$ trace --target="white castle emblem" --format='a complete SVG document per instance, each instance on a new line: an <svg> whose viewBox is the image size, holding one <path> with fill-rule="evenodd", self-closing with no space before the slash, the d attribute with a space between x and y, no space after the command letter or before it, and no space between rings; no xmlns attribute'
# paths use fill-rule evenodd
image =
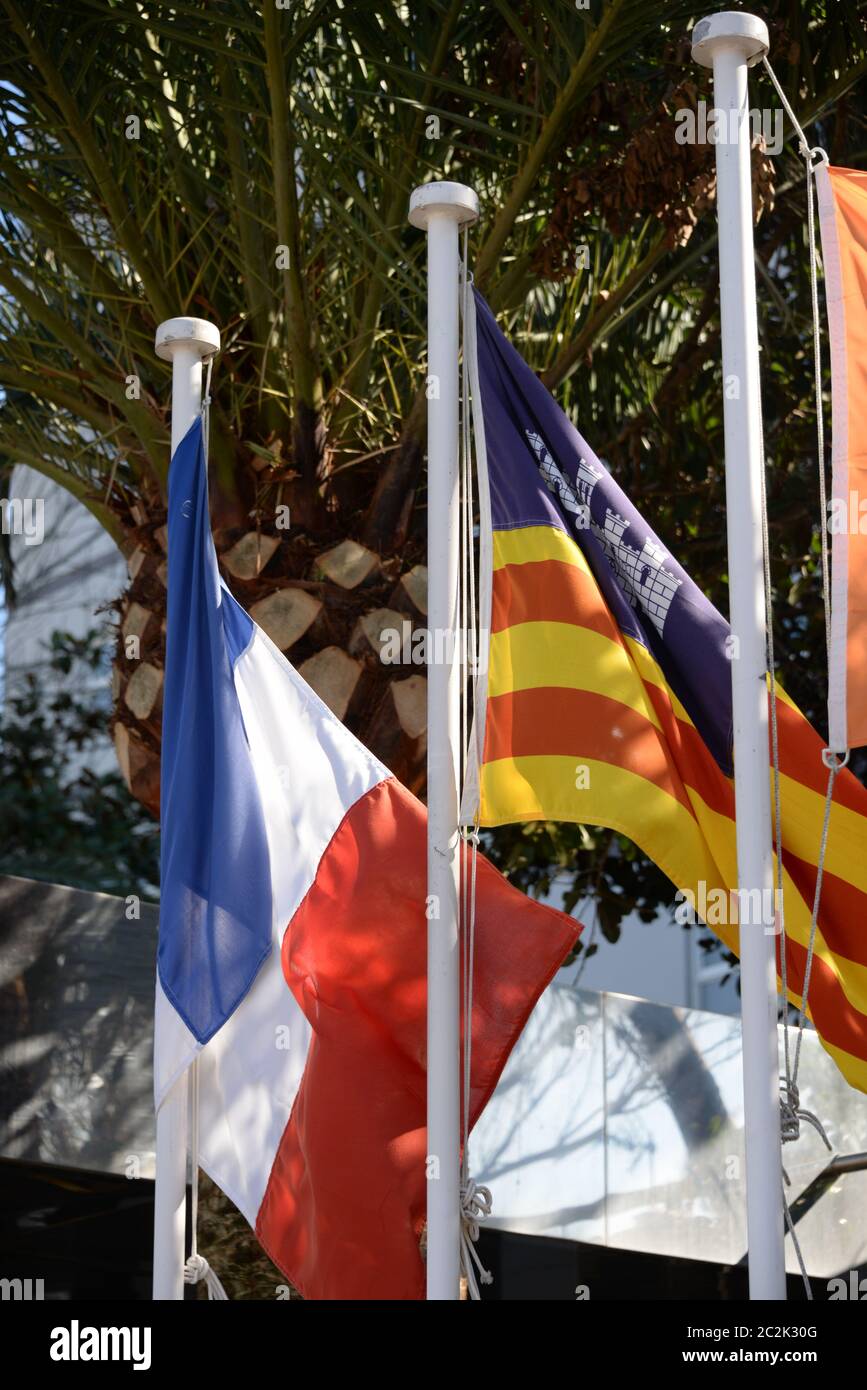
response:
<svg viewBox="0 0 867 1390"><path fill-rule="evenodd" d="M641 609L662 636L670 604L682 582L663 567L667 557L664 550L647 537L640 551L627 543L623 535L629 530L629 522L610 508L606 508L604 526L594 520L590 512L591 496L604 470L580 458L575 489L560 471L540 436L527 430L526 436L538 459L541 475L549 489L558 499L565 510L577 517L581 529L589 527L602 545L632 606Z"/></svg>

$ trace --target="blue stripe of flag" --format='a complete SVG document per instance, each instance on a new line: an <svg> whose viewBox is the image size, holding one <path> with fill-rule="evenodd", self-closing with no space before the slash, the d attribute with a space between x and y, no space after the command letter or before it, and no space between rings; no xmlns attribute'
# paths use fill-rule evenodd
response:
<svg viewBox="0 0 867 1390"><path fill-rule="evenodd" d="M210 525L202 423L198 418L176 450L170 469L168 521L168 602L161 772L161 893L158 974L165 994L200 1043L211 1039L243 999L270 950L272 909L270 863L264 818L233 676L234 665L253 638L254 623L221 585Z"/></svg>

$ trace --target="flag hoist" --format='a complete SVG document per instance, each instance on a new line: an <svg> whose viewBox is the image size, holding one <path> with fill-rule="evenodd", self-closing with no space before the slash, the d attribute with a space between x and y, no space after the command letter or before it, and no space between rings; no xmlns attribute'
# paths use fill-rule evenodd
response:
<svg viewBox="0 0 867 1390"><path fill-rule="evenodd" d="M178 1300L183 1299L189 1106L188 1078L185 1072L177 1080L156 1114L156 1164L154 1238L153 1297L158 1300ZM156 332L155 349L157 356L172 363L171 428L171 452L173 456L201 410L203 362L216 354L220 347L220 332L214 324L196 318L178 317L160 324Z"/></svg>
<svg viewBox="0 0 867 1390"><path fill-rule="evenodd" d="M763 455L752 208L748 71L769 49L765 23L750 15L726 12L701 21L693 30L693 55L713 70L714 100L726 136L716 144L731 632L697 595L684 602L690 583L653 537L636 514L624 539L630 508L621 496L606 513L604 472L558 412L535 376L510 357L482 300L469 303L467 344L479 459L481 655L475 702L476 733L472 742L461 819L471 826L537 819L582 819L619 829L643 845L681 888L703 862L699 879L722 877L738 890L741 958L747 1217L751 1298L785 1298L783 1174L781 1152L776 967L777 927L769 768L768 631L765 574ZM584 561L564 539L583 510L592 517L585 543L619 622L620 634L594 602ZM707 609L688 641L708 644L708 659L698 681L679 664L682 624ZM580 753L595 756L598 775L591 793L573 796L565 765ZM652 767L638 757L668 724L681 730ZM431 409L431 481L437 477L434 447L445 448L441 430L454 413ZM601 738L618 701L619 757ZM730 826L732 845L718 837L723 822L704 813L702 792ZM697 756L694 766L678 766L671 750L690 745ZM457 234L452 227L448 286L456 281ZM791 718L780 715L785 757L790 757ZM441 1020L431 1008L429 1026L435 1047L448 1046L437 1033ZM455 1209L454 1196L440 1189L443 1223ZM432 325L437 324L443 300L432 279ZM669 707L656 660L671 677L674 698ZM444 505L430 513L431 536L448 512ZM431 689L431 750L439 712ZM635 817L636 798L644 793L646 817ZM682 863L684 844L692 844L694 862ZM434 949L444 949L447 937L432 933ZM620 685L614 678L614 653L619 652ZM435 205L437 194L431 185L421 192ZM432 538L431 566L442 559ZM576 449L568 478L560 471ZM734 798L725 784L734 772ZM436 1209L428 1202L432 1234Z"/></svg>
<svg viewBox="0 0 867 1390"><path fill-rule="evenodd" d="M202 359L213 355L219 341L209 326L186 321L162 327L160 345L174 354L174 434L167 507L167 610L161 777L161 899L154 1038L154 1074L158 1137L154 1291L157 1298L181 1298L183 1280L205 1283L211 1299L226 1296L196 1243L196 1180L200 1167L229 1196L287 1282L307 1299L420 1299L426 1290L421 1237L430 1204L435 1297L457 1297L459 1252L463 1252L470 1295L477 1294L478 1257L470 1249L488 1194L472 1185L460 1154L456 765L459 733L450 713L460 668L452 640L431 664L437 738L432 754L431 850L424 807L343 724L239 603L221 577L210 524L207 478L207 407L199 414ZM464 1137L482 1112L535 1003L573 945L580 928L568 915L526 898L474 850L467 854L478 893L465 940L476 953L473 1047L465 1050ZM442 303L455 309L431 360L448 411L432 431L434 464L446 460L433 502L448 512L455 493L458 269L456 223L454 239L430 233ZM458 531L434 527L432 622L450 639L454 631ZM432 1142L427 1146L424 1086L428 966L431 970ZM184 1263L184 1215L188 1152L193 1176L190 1258ZM426 959L426 927L441 928Z"/></svg>
<svg viewBox="0 0 867 1390"><path fill-rule="evenodd" d="M459 1298L461 1219L460 1196L460 943L458 919L460 848L458 824L462 661L454 635L459 629L459 229L478 218L478 200L472 188L453 182L431 182L415 189L410 199L409 222L427 232L428 306L427 416L428 420L428 620L430 631L427 701L428 910L427 1147L427 1299L448 1300Z"/></svg>
<svg viewBox="0 0 867 1390"><path fill-rule="evenodd" d="M771 897L773 881L770 787L768 775L769 719L767 691L767 614L765 601L762 505L764 464L754 257L748 69L763 60L769 46L767 27L761 19L748 13L726 11L700 20L692 31L692 58L713 71L714 106L723 116L727 138L716 143L717 199L723 381L724 423L730 617L733 638L732 691L738 885L742 902L750 890L761 890L763 903ZM745 1146L750 1295L753 1299L785 1299L785 1278L774 915L768 921L742 923L740 947Z"/></svg>
<svg viewBox="0 0 867 1390"><path fill-rule="evenodd" d="M725 139L716 144L723 372L725 382L724 415L731 634L731 683L738 891L743 906L740 935L748 1246L751 1298L785 1299L783 1172L781 1152L772 820L768 766L769 732L767 622L764 578L762 429L753 238L748 70L768 52L768 30L760 18L726 11L698 22L693 31L693 57L713 70L715 109L724 114ZM470 756L463 814L458 815L458 738L462 672L452 643L441 643L452 657L428 669L428 880L431 905L428 935L428 1299L457 1297L460 1233L460 1108L458 1086L460 1036L459 820L473 824L474 758ZM409 220L428 232L428 526L429 612L434 644L459 626L458 354L459 227L477 217L477 197L460 184L431 183L414 190ZM475 309L472 305L466 346L475 407L480 396L475 339ZM475 708L477 739L483 722L487 656L483 656ZM487 465L479 466L482 534L491 527L482 490ZM477 448L484 452L484 426L483 412L474 412ZM525 818L512 806L507 814L481 823ZM480 573L480 596L484 610L487 586L484 563ZM760 902L759 914L745 907ZM478 616L483 633L487 614Z"/></svg>

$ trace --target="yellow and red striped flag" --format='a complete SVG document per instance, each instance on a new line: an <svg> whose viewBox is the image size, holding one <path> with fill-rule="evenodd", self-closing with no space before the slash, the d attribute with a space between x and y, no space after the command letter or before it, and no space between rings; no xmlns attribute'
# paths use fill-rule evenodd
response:
<svg viewBox="0 0 867 1390"><path fill-rule="evenodd" d="M475 722L462 818L486 826L545 819L601 825L623 833L638 845L694 903L732 903L737 881L732 750L731 672L732 640L729 626L667 550L498 327L484 300L475 295L477 355L473 373L477 401L482 515L480 622L483 638ZM867 790L846 770L836 775L808 1009L825 1046L851 1084L867 1091ZM826 778L820 737L781 690L778 698L785 912L789 998L799 1006L805 970L821 836ZM738 950L737 913L723 909L704 918L732 950Z"/></svg>
<svg viewBox="0 0 867 1390"><path fill-rule="evenodd" d="M815 169L821 230L832 371L832 493L827 523L831 532L832 583L832 612L829 663L829 745L838 751L867 744L867 172L827 166L824 162Z"/></svg>

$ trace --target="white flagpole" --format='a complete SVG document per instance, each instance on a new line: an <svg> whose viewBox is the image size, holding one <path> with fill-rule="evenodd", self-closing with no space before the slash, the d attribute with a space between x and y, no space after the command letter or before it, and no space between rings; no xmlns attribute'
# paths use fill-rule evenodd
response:
<svg viewBox="0 0 867 1390"><path fill-rule="evenodd" d="M782 1195L777 1012L770 791L765 598L761 514L763 455L753 231L748 70L768 52L768 30L762 19L743 12L721 12L698 21L692 32L692 58L713 70L714 108L717 113L716 150L730 617L733 638L732 665L737 859L740 912L741 995L748 1250L750 1298L756 1300L786 1299ZM761 891L761 912L755 909L756 889ZM747 917L747 894L752 894L752 906Z"/></svg>
<svg viewBox="0 0 867 1390"><path fill-rule="evenodd" d="M188 1085L185 1073L174 1085L156 1114L156 1167L154 1229L153 1300L182 1300L184 1292L185 1234L188 1134ZM203 360L220 350L220 334L215 325L199 319L179 317L161 323L156 331L155 348L157 356L172 363L171 449L172 456L201 409Z"/></svg>
<svg viewBox="0 0 867 1390"><path fill-rule="evenodd" d="M459 288L459 226L478 217L478 200L472 189L458 183L431 182L412 191L408 220L428 234L428 597L429 649L427 714L428 896L427 1137L427 1299L443 1301L459 1299L460 1221L460 1049L459 1026L460 962L458 927L458 786L461 664L454 636L458 627L459 497L458 444Z"/></svg>

